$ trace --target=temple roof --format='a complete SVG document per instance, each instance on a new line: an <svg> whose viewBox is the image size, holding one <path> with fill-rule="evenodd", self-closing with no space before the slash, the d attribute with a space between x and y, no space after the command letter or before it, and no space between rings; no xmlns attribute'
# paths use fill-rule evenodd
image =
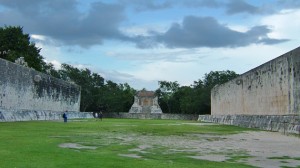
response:
<svg viewBox="0 0 300 168"><path fill-rule="evenodd" d="M144 90L140 91L137 93L138 98L139 97L155 97L155 95L156 97L155 92L151 91L147 91Z"/></svg>

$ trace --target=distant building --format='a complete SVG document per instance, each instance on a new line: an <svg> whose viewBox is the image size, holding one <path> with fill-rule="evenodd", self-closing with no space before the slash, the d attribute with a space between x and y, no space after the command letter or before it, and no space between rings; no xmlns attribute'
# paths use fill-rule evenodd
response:
<svg viewBox="0 0 300 168"><path fill-rule="evenodd" d="M141 90L143 91L139 91L134 97L134 102L129 112L130 113L162 113L162 111L158 103L158 98L155 94L155 92L151 91Z"/></svg>

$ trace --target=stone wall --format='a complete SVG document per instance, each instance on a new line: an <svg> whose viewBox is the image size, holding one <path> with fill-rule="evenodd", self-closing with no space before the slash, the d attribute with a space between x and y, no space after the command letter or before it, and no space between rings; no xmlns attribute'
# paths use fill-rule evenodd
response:
<svg viewBox="0 0 300 168"><path fill-rule="evenodd" d="M243 114L248 115L294 115L299 114L300 110L300 47L299 47L256 68L255 68L224 84L214 87L211 92L211 115L239 115Z"/></svg>
<svg viewBox="0 0 300 168"><path fill-rule="evenodd" d="M63 120L62 117L63 112L57 111L49 111L45 110L41 111L29 110L8 110L0 109L0 122L5 122L22 121L41 120ZM88 112L67 112L68 119L88 118L93 118L93 117L92 113Z"/></svg>
<svg viewBox="0 0 300 168"><path fill-rule="evenodd" d="M299 134L300 132L300 116L292 115L199 115L198 121L205 122L211 122L223 124L241 126L239 127L253 128L262 129L260 130L276 131L286 133L294 133Z"/></svg>
<svg viewBox="0 0 300 168"><path fill-rule="evenodd" d="M182 120L196 120L198 119L198 115L179 114L169 114L163 113L159 114L151 113L131 113L121 112L119 113L104 113L103 116L105 118L120 118L143 119L165 119Z"/></svg>
<svg viewBox="0 0 300 168"><path fill-rule="evenodd" d="M77 85L69 83L64 81L39 72L32 69L1 59L0 60L0 108L8 110L24 110L47 111L79 111L80 103L80 87Z"/></svg>
<svg viewBox="0 0 300 168"><path fill-rule="evenodd" d="M63 120L61 115L65 112L55 111L51 111L43 110L39 111L31 110L5 110L0 108L0 122L24 121L41 120ZM139 113L131 113L123 112L119 113L115 112L117 113L104 113L103 116L105 118L114 118L135 119L163 119L184 120L196 120L198 119L198 115L194 115L174 114L157 114L143 113L145 114ZM68 119L80 119L94 118L93 112L67 112Z"/></svg>

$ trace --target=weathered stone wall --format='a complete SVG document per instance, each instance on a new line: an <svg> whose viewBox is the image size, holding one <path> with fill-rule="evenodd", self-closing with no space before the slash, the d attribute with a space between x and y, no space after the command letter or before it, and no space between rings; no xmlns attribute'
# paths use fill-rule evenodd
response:
<svg viewBox="0 0 300 168"><path fill-rule="evenodd" d="M224 124L233 125L249 128L255 128L263 130L274 131L276 131L286 133L294 133L299 134L300 128L300 116L290 115L199 115L198 121L205 122L211 122Z"/></svg>
<svg viewBox="0 0 300 168"><path fill-rule="evenodd" d="M64 81L39 72L29 68L0 59L0 108L10 110L10 109L21 110L34 110L38 111L42 110L57 111L79 111L80 103L80 87L74 84L68 83Z"/></svg>
<svg viewBox="0 0 300 168"><path fill-rule="evenodd" d="M39 120L63 120L62 115L65 112L57 111L52 111L42 110L38 111L34 110L11 110L1 109L0 107L0 122L26 121ZM135 113L120 112L120 113L114 112L116 113L104 113L103 116L105 118L114 118L135 119L162 119L183 120L196 120L198 119L198 115L194 115L174 114L165 114ZM67 115L68 119L81 119L94 118L93 112L67 112Z"/></svg>
<svg viewBox="0 0 300 168"><path fill-rule="evenodd" d="M0 122L7 122L22 121L41 120L63 120L62 116L63 112L59 111L51 111L43 110L39 111L31 110L5 110L0 108ZM88 112L67 112L67 115L68 119L88 118L93 118L93 117L92 113Z"/></svg>
<svg viewBox="0 0 300 168"><path fill-rule="evenodd" d="M292 115L299 114L300 110L300 47L264 64L241 75L235 79L221 85L214 87L211 92L211 115L235 115L239 114L254 115Z"/></svg>
<svg viewBox="0 0 300 168"><path fill-rule="evenodd" d="M198 115L180 114L173 114L159 113L161 114L153 113L131 113L121 112L119 113L104 113L103 116L105 118L124 118L141 119L165 119L182 120L196 120L198 119Z"/></svg>

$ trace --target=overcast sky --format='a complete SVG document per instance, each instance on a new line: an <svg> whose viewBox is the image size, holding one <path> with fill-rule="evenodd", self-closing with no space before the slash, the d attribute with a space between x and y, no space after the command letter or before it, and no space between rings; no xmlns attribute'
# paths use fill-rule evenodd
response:
<svg viewBox="0 0 300 168"><path fill-rule="evenodd" d="M241 74L289 51L296 48L300 45L300 0L295 0L0 0L0 26L22 26L25 33L31 34L31 38L41 50L41 54L47 61L52 63L58 68L62 62L81 68L88 68L102 76L107 80L111 80L118 83L127 83L136 89L143 89L154 90L158 88L158 81L164 80L169 81L178 81L180 85L190 85L195 81L203 78L205 73L212 71L231 70Z"/></svg>

